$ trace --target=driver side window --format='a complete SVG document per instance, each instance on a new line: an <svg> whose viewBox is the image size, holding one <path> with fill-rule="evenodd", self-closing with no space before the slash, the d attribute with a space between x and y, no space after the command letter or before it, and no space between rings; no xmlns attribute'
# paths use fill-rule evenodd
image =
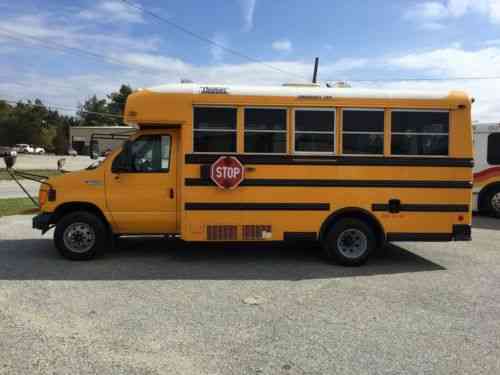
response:
<svg viewBox="0 0 500 375"><path fill-rule="evenodd" d="M132 173L144 173L167 172L169 171L170 164L171 136L167 135L145 135L138 138L131 144L130 151L130 164L128 170ZM120 159L121 154L116 160Z"/></svg>

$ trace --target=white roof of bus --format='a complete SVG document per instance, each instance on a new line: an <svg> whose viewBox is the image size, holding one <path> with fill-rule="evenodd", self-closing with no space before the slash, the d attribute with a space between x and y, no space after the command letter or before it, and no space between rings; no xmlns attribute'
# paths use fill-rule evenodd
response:
<svg viewBox="0 0 500 375"><path fill-rule="evenodd" d="M311 96L324 96L348 98L400 99L447 99L450 93L447 91L434 91L392 90L366 89L358 88L340 88L288 86L251 86L221 85L179 84L166 84L145 89L148 91L158 93L187 94L202 94L204 90L222 90L223 94L230 95L253 96L278 96L282 97Z"/></svg>

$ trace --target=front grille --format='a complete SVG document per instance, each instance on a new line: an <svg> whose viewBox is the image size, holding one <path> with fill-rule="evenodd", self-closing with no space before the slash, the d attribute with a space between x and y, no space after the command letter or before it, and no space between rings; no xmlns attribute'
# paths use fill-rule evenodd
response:
<svg viewBox="0 0 500 375"><path fill-rule="evenodd" d="M207 240L212 241L237 241L237 225L207 225Z"/></svg>

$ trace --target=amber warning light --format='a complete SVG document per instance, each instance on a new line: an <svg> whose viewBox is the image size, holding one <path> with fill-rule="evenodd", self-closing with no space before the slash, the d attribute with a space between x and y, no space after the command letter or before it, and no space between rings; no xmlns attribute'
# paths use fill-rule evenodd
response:
<svg viewBox="0 0 500 375"><path fill-rule="evenodd" d="M210 176L212 180L219 188L227 190L231 190L237 188L244 178L244 168L240 161L236 157L230 156L220 156L212 165L210 171Z"/></svg>

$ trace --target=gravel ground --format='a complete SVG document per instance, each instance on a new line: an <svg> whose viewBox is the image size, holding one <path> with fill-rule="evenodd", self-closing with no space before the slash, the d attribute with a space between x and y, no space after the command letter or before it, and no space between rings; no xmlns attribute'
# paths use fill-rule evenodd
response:
<svg viewBox="0 0 500 375"><path fill-rule="evenodd" d="M60 258L53 247L50 234L44 237L30 230L30 217L18 216L0 219L0 374L11 374L351 374L500 374L500 221L476 217L473 242L403 244L388 247L385 257L375 258L362 268L345 268L326 263L319 258L313 246L286 247L282 245L220 247L212 245L185 246L161 239L121 239L118 248L91 262L72 262Z"/></svg>

